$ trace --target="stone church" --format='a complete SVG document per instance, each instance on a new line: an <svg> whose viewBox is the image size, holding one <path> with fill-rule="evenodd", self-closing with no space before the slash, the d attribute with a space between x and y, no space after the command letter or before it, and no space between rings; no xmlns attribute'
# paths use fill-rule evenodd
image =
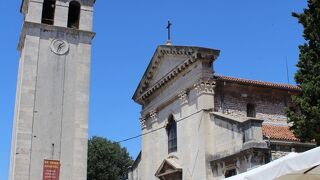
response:
<svg viewBox="0 0 320 180"><path fill-rule="evenodd" d="M290 96L299 93L299 87L286 84L279 84L224 76L216 74L214 70L214 63L219 57L219 50L198 47L184 46L161 45L156 50L133 96L133 100L142 106L140 123L142 131L142 147L141 151L129 172L129 180L204 180L223 179L249 170L287 154L292 151L300 152L314 147L313 143L300 143L289 129L284 109L292 105Z"/></svg>

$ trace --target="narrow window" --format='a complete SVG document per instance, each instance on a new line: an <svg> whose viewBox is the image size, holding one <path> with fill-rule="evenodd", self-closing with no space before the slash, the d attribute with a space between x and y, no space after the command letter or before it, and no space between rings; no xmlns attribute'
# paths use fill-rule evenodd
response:
<svg viewBox="0 0 320 180"><path fill-rule="evenodd" d="M56 1L54 0L44 0L42 12L42 18L41 22L44 24L53 25L54 23L55 6Z"/></svg>
<svg viewBox="0 0 320 180"><path fill-rule="evenodd" d="M70 28L73 28L78 29L79 27L80 16L80 12L81 6L79 2L75 1L71 1L69 4L68 20L68 24L66 25Z"/></svg>
<svg viewBox="0 0 320 180"><path fill-rule="evenodd" d="M256 117L255 105L253 104L249 104L251 103L247 104L247 117Z"/></svg>
<svg viewBox="0 0 320 180"><path fill-rule="evenodd" d="M167 130L168 138L168 153L175 152L177 151L177 126L176 122L171 114L168 120Z"/></svg>

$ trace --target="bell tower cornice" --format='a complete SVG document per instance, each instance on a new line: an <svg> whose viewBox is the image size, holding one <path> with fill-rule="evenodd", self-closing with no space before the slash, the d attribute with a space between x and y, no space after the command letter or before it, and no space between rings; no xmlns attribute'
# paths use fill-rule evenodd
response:
<svg viewBox="0 0 320 180"><path fill-rule="evenodd" d="M67 34L67 35L80 36L85 37L80 40L84 43L91 44L91 42L95 36L96 33L95 32L82 30L69 28L65 27L55 26L30 22L24 22L21 33L18 45L18 50L21 51L24 45L24 41L27 34L34 35L35 31L32 30L35 29L39 29L45 31L50 31L59 33L59 32Z"/></svg>

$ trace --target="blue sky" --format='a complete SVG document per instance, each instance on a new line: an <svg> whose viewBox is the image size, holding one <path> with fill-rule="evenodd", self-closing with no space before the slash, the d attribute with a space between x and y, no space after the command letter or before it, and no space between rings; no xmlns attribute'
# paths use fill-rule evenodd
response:
<svg viewBox="0 0 320 180"><path fill-rule="evenodd" d="M306 5L306 1L298 0L247 0L237 1L225 0L221 1L213 0L164 0L160 1L140 0L136 1L120 0L98 0L95 7L94 30L97 34L93 42L91 80L89 128L89 136L103 136L116 141L140 134L139 117L140 108L131 98L157 45L166 43L166 23L169 18L172 22L172 40L174 45L189 45L220 49L222 53L215 64L215 71L220 74L245 78L276 82L287 83L286 68L286 58L288 62L290 83L294 83L293 75L296 70L295 65L298 59L298 45L304 42L302 35L302 26L291 16L291 12L301 12ZM21 28L22 17L19 12L20 0L11 0L1 4L0 9L1 35L0 51L1 55L0 66L0 130L1 136L0 147L0 180L6 180L8 176L11 136L19 53L16 49ZM140 150L140 138L122 143L134 158Z"/></svg>

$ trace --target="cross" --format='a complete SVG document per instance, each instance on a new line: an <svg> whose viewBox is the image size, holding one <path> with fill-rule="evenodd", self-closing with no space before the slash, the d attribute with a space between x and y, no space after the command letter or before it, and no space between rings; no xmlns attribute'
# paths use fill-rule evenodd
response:
<svg viewBox="0 0 320 180"><path fill-rule="evenodd" d="M170 21L169 20L166 28L168 29L168 42L172 41L171 40L171 25L172 25Z"/></svg>

